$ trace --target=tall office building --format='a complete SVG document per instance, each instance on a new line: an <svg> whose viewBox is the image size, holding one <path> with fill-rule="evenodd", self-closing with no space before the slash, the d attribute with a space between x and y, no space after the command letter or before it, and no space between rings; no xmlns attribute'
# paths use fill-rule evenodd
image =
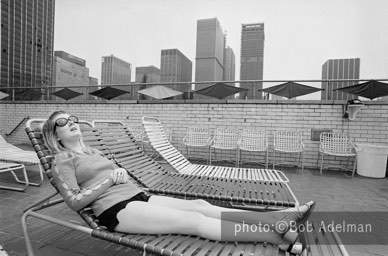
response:
<svg viewBox="0 0 388 256"><path fill-rule="evenodd" d="M192 82L192 62L181 52L177 49L161 49L161 82Z"/></svg>
<svg viewBox="0 0 388 256"><path fill-rule="evenodd" d="M138 83L159 83L160 81L160 69L154 66L150 65L151 66L137 67L136 68L136 74L135 81Z"/></svg>
<svg viewBox="0 0 388 256"><path fill-rule="evenodd" d="M48 1L44 0L15 1L1 0L1 34L1 54L0 58L1 68L0 72L1 76L0 88L25 87L50 87L52 84L53 47L54 37L54 22L55 0ZM25 89L16 90L16 97L18 92ZM42 89L42 93L47 92Z"/></svg>
<svg viewBox="0 0 388 256"><path fill-rule="evenodd" d="M255 23L253 24L242 24L241 39L240 67L240 80L263 80L263 71L264 49L265 34L264 33L264 23ZM250 99L262 99L262 93L257 90L264 88L263 87L261 82L257 82L255 83L241 83L240 87L244 88L249 89L249 91L240 93L240 98L243 99L247 98Z"/></svg>
<svg viewBox="0 0 388 256"><path fill-rule="evenodd" d="M86 61L80 58L70 54L63 51L54 51L54 64L53 68L54 68L53 80L55 86L73 86L82 85L86 86L89 85L89 70L86 66Z"/></svg>
<svg viewBox="0 0 388 256"><path fill-rule="evenodd" d="M223 78L223 59L225 44L225 36L223 32L222 28L217 18L212 18L210 19L197 20L196 57L195 78L195 82L204 81L221 81ZM200 89L209 85L196 85L196 89Z"/></svg>
<svg viewBox="0 0 388 256"><path fill-rule="evenodd" d="M75 87L70 89L85 94L87 93L86 88L89 84L89 70L86 66L86 61L80 58L70 54L63 51L54 51L53 74L53 86L84 86L82 87Z"/></svg>
<svg viewBox="0 0 388 256"><path fill-rule="evenodd" d="M102 59L101 81L101 85L124 84L129 84L131 81L131 70L132 66L131 64L112 55L108 56L103 56Z"/></svg>
<svg viewBox="0 0 388 256"><path fill-rule="evenodd" d="M223 65L224 69L223 80L226 81L234 81L235 79L235 55L232 49L228 46L229 47L225 48L224 60L224 64Z"/></svg>
<svg viewBox="0 0 388 256"><path fill-rule="evenodd" d="M360 73L360 58L352 58L350 59L330 59L325 62L322 66L322 80L333 79L359 79ZM326 89L321 92L321 100L348 100L357 97L347 93L339 91L332 91L335 89L350 86L358 83L358 81L346 81L342 82L322 82L322 89Z"/></svg>

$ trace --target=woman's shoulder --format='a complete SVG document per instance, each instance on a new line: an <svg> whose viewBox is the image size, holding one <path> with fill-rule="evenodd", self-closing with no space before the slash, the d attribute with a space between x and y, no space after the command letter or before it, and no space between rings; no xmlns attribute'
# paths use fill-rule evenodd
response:
<svg viewBox="0 0 388 256"><path fill-rule="evenodd" d="M66 151L62 151L58 153L57 153L53 156L56 161L62 161L74 159L75 155L74 153Z"/></svg>

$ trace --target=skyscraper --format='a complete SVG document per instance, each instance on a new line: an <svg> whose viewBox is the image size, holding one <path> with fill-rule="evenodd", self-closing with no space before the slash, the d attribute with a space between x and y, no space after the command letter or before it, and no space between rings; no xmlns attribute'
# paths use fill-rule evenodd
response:
<svg viewBox="0 0 388 256"><path fill-rule="evenodd" d="M22 1L13 1L1 0L1 62L1 77L0 88L25 87L50 87L52 84L52 71L54 32L54 22L55 0L49 1L38 0ZM16 96L22 89L16 91Z"/></svg>
<svg viewBox="0 0 388 256"><path fill-rule="evenodd" d="M108 56L106 56L102 57L102 62L101 81L101 85L124 84L129 84L131 81L131 70L132 66L131 64L120 59L112 55Z"/></svg>
<svg viewBox="0 0 388 256"><path fill-rule="evenodd" d="M70 88L73 90L81 93L86 94L86 88L89 84L89 70L86 66L86 61L80 58L70 54L63 51L54 51L53 74L53 86L83 86L85 87Z"/></svg>
<svg viewBox="0 0 388 256"><path fill-rule="evenodd" d="M213 18L209 19L197 20L197 30L196 53L195 81L221 81L223 77L223 59L225 44L225 36L223 32L222 28L217 18ZM208 86L206 85L196 85L196 89L198 89Z"/></svg>
<svg viewBox="0 0 388 256"><path fill-rule="evenodd" d="M161 49L161 82L192 82L192 62L181 52L177 49Z"/></svg>
<svg viewBox="0 0 388 256"><path fill-rule="evenodd" d="M232 49L228 46L229 47L225 48L224 61L224 66L223 64L224 69L223 80L226 81L234 81L235 79L235 55Z"/></svg>
<svg viewBox="0 0 388 256"><path fill-rule="evenodd" d="M253 24L242 24L241 38L240 71L240 80L263 80L263 71L264 49L265 34L264 33L264 23L255 23ZM246 92L240 93L240 98L243 99L247 98L250 99L262 99L262 94L257 90L262 89L262 82L256 83L241 83L239 87L245 88L250 90Z"/></svg>
<svg viewBox="0 0 388 256"><path fill-rule="evenodd" d="M53 81L55 86L68 86L85 85L85 86L89 85L89 70L86 66L86 61L80 58L70 54L63 51L54 51L54 64L53 69L54 67Z"/></svg>
<svg viewBox="0 0 388 256"><path fill-rule="evenodd" d="M135 81L138 83L159 83L160 81L160 69L154 66L150 65L151 66L137 67L136 68L136 74Z"/></svg>
<svg viewBox="0 0 388 256"><path fill-rule="evenodd" d="M325 62L322 66L322 80L333 79L359 79L360 73L360 58L352 58L350 59L330 59ZM344 92L338 91L332 91L336 89L349 86L359 83L357 81L339 82L322 82L322 89L326 89L321 92L321 100L348 100L354 98L355 96Z"/></svg>

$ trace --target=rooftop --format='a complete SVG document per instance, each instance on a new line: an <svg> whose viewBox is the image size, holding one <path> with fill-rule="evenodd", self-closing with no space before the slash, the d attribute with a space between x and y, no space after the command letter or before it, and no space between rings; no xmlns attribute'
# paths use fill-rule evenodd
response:
<svg viewBox="0 0 388 256"><path fill-rule="evenodd" d="M315 211L344 212L363 212L367 211L378 212L388 211L388 194L387 179L375 179L362 177L356 174L354 178L346 178L343 172L331 170L324 171L322 177L316 169L307 169L302 173L296 168L285 168L280 168L290 180L289 184L301 204L309 199L318 202ZM107 255L141 255L141 252L96 239L82 233L75 231L34 218L30 218L28 224L36 255L82 255L86 256ZM21 217L25 207L55 191L47 180L39 187L29 186L24 193L5 190L0 190L0 242L10 256L25 256L26 252L21 226ZM385 255L388 250L388 245L345 245L349 255L365 255L370 256ZM47 214L60 219L70 220L77 223L84 223L81 219L64 204L60 204L42 211ZM12 182L12 177L6 173L1 175L2 182ZM38 172L31 171L30 176L31 180L38 179ZM31 150L27 145L22 148Z"/></svg>

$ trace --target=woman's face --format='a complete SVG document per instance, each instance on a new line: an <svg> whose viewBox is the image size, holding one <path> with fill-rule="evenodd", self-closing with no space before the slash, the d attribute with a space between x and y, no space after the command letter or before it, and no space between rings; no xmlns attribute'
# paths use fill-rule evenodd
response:
<svg viewBox="0 0 388 256"><path fill-rule="evenodd" d="M67 119L67 124L61 127L61 126L56 125L55 130L56 130L56 134L59 140L63 143L65 143L69 141L78 140L81 136L81 132L78 124L68 119L70 115L68 114L58 114L60 115L56 116L55 121L55 123L58 119L63 118Z"/></svg>

